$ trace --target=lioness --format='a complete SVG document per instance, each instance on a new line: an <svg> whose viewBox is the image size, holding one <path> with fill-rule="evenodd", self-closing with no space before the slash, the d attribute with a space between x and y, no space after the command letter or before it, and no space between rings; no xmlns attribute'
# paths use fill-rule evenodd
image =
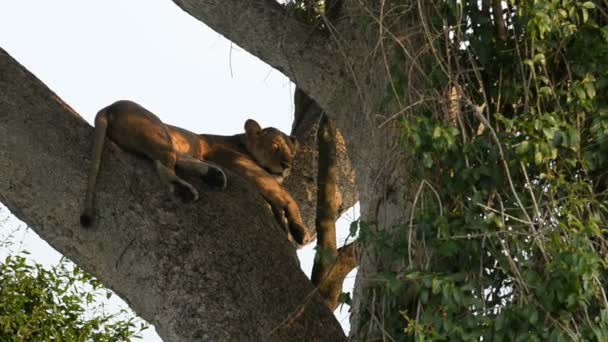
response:
<svg viewBox="0 0 608 342"><path fill-rule="evenodd" d="M297 244L304 245L315 239L315 232L307 228L302 220L298 205L280 183L289 173L297 146L297 140L272 127L262 129L256 121L250 119L245 122L245 133L231 136L196 134L184 129L164 124L157 116L138 104L130 101L118 101L100 110L95 119L95 131L92 166L89 177L84 210L79 220L83 226L90 226L94 220L94 194L104 143L106 136L126 151L144 156L153 161L161 180L167 187L170 193L177 195L185 202L195 201L199 197L197 190L190 184L176 175L175 167L199 173L206 181L218 184L225 189L227 179L222 167L229 169L254 184L269 204L275 216L281 225L287 229Z"/></svg>

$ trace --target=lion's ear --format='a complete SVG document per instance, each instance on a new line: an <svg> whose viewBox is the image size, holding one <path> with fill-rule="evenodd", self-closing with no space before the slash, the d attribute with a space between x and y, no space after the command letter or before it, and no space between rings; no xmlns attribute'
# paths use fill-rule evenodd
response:
<svg viewBox="0 0 608 342"><path fill-rule="evenodd" d="M248 136L257 136L261 134L262 133L262 129L258 123L254 120L252 119L248 119L245 123L244 127L245 131Z"/></svg>

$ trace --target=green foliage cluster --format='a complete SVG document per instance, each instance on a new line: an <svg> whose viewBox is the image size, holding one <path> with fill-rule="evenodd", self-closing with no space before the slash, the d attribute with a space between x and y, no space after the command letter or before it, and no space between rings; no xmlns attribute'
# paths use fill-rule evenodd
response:
<svg viewBox="0 0 608 342"><path fill-rule="evenodd" d="M16 255L8 255L0 266L0 341L113 341L129 341L147 326L142 323L138 323L135 317L124 317L125 311L109 315L98 303L98 296L105 294L106 298L111 297L111 292L102 288L99 282L64 259L56 266L47 268L27 260L27 253L23 252Z"/></svg>
<svg viewBox="0 0 608 342"><path fill-rule="evenodd" d="M428 106L412 106L404 123L404 146L418 167L413 177L418 180L411 221L390 232L377 230L360 223L360 239L387 261L377 291L384 294L382 306L388 308L383 319L388 334L395 340L494 341L559 341L574 340L607 341L608 337L607 207L608 163L608 5L605 1L537 0L508 1L502 5L506 36L498 33L496 18L487 1L431 1L425 22L430 56L420 67L427 72L424 87L456 94L449 113L430 110ZM389 93L407 104L408 94L398 92L409 80L398 65L393 68L394 83ZM393 265L408 265L405 273Z"/></svg>
<svg viewBox="0 0 608 342"><path fill-rule="evenodd" d="M292 13L294 17L303 22L309 24L318 25L322 24L322 17L325 12L325 0L290 0L285 2L285 6L288 11Z"/></svg>
<svg viewBox="0 0 608 342"><path fill-rule="evenodd" d="M339 15L342 6L343 0L288 0L284 2L284 7L291 16L304 23L313 27L322 32L329 33L331 32L330 26L332 21Z"/></svg>

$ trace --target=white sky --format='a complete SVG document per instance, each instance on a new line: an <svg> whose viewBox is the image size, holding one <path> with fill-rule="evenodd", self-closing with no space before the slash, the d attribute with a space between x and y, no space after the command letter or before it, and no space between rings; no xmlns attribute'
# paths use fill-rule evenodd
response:
<svg viewBox="0 0 608 342"><path fill-rule="evenodd" d="M263 126L274 126L286 132L290 131L293 114L293 85L285 76L230 42L181 10L169 0L102 0L93 1L71 0L38 1L26 0L2 0L0 4L0 46L25 66L85 118L90 124L99 109L119 99L134 100L157 114L164 121L199 133L232 134L242 132L245 119L252 117ZM24 246L40 263L53 264L60 256L16 219L12 219L8 224L0 227L0 234L21 226L16 235L24 237ZM359 213L351 210L339 222L338 236L340 245L348 234L348 225ZM310 275L314 252L310 246L299 252L303 270ZM161 341L152 328L144 332L144 342ZM347 309L343 309L337 316L344 328L349 329ZM344 291L351 291L354 280L354 273L347 278ZM0 206L0 219L6 209Z"/></svg>

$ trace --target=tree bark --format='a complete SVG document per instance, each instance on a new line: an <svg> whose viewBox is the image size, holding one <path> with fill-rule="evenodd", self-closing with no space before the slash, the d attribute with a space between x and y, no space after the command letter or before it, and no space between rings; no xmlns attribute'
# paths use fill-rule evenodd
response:
<svg viewBox="0 0 608 342"><path fill-rule="evenodd" d="M317 250L311 276L311 281L318 289L332 311L338 307L345 277L358 265L358 260L356 244L352 242L342 248L337 249L336 230L336 221L340 214L341 203L338 188L338 175L337 130L333 121L327 115L323 115L319 124L317 137L318 151L317 196L317 206L315 224L317 235Z"/></svg>
<svg viewBox="0 0 608 342"><path fill-rule="evenodd" d="M298 139L300 146L294 162L294 166L290 177L285 181L284 185L299 204L306 224L310 227L314 227L317 213L317 173L319 165L318 133L319 125L324 114L323 110L309 97L301 89L296 89L294 95L294 103L295 111L292 132ZM355 173L349 158L344 137L337 129L336 137L332 143L335 150L336 184L335 198L331 200L338 204L338 215L340 215L357 203L358 198Z"/></svg>
<svg viewBox="0 0 608 342"><path fill-rule="evenodd" d="M184 205L167 196L150 163L123 152L110 143L105 150L99 178L97 205L100 214L96 228L84 229L78 224L89 167L93 130L81 117L0 48L0 201L61 253L92 274L126 300L139 315L155 325L160 336L167 341L268 341L339 341L345 339L340 326L300 269L293 250L259 194L246 182L231 174L227 191L201 191L201 199L194 204ZM203 183L194 181L198 187L204 187Z"/></svg>

